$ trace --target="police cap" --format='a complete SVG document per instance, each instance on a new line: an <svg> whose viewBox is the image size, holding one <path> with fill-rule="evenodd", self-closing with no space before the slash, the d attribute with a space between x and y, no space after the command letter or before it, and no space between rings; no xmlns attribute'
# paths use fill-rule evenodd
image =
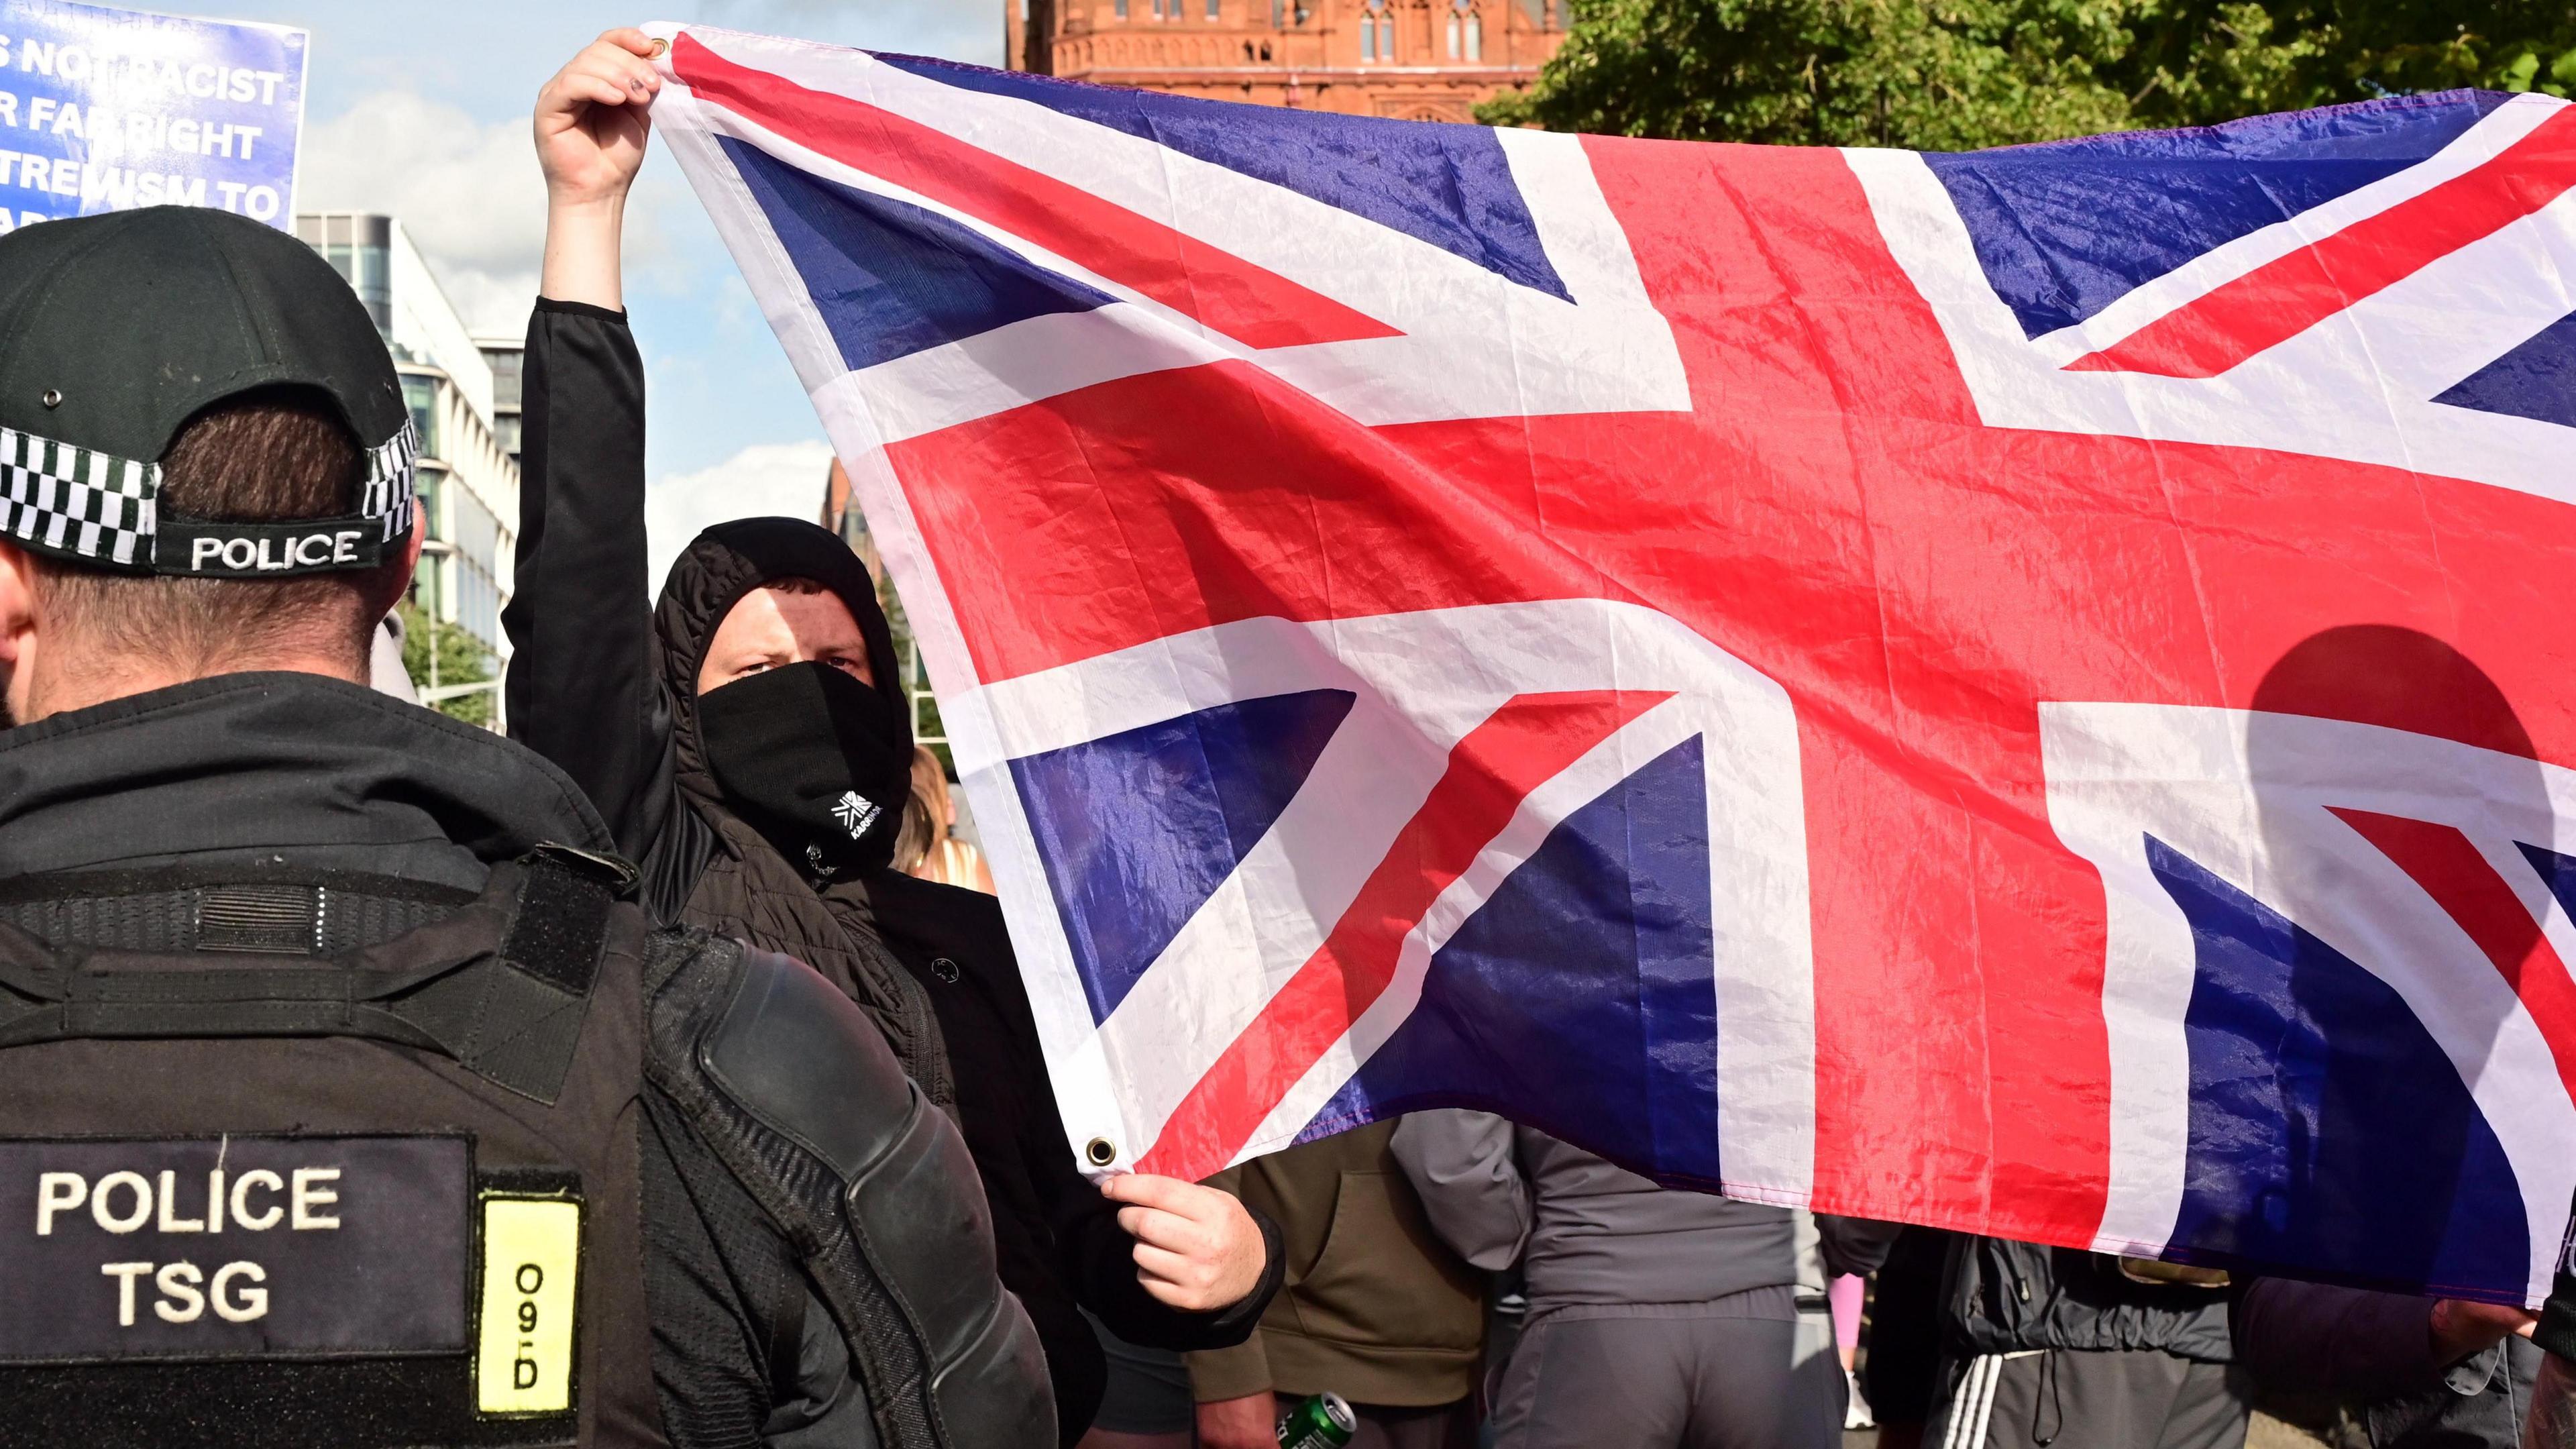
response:
<svg viewBox="0 0 2576 1449"><path fill-rule="evenodd" d="M333 268L307 245L270 227L214 209L164 206L25 226L0 238L0 534L25 547L111 571L265 579L374 566L409 532L417 438L389 352L360 301ZM186 421L212 403L279 384L313 388L328 396L367 455L358 512L334 518L233 523L177 517L159 510L160 460Z"/></svg>

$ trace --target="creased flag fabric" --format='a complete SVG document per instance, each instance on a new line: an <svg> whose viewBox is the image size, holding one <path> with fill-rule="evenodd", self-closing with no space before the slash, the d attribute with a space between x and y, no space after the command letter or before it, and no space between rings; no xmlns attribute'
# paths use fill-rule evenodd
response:
<svg viewBox="0 0 2576 1449"><path fill-rule="evenodd" d="M2576 110L2549 97L2443 93L2232 124L1958 155L1613 140L1226 105L670 25L657 118L810 390L903 594L999 881L1069 1136L1097 1165L1199 1176L1245 1156L1420 1106L1496 1109L1679 1186L2028 1239L2522 1302L2542 1295L2576 1181L2576 508Z"/></svg>

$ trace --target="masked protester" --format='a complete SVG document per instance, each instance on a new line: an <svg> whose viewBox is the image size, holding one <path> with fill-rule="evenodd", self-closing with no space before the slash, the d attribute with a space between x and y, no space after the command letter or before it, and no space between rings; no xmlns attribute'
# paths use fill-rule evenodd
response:
<svg viewBox="0 0 2576 1449"><path fill-rule="evenodd" d="M1052 1401L1034 1328L998 1280L963 1142L845 996L798 961L698 932L656 930L631 899L634 873L571 780L526 749L365 687L377 622L408 589L420 547L411 490L416 437L392 361L360 301L317 254L285 234L224 212L173 206L54 222L0 238L0 673L14 727L0 734L0 1179L11 1193L0 1305L0 1438L11 1444L390 1449L394 1446L1007 1446L1050 1433Z"/></svg>
<svg viewBox="0 0 2576 1449"><path fill-rule="evenodd" d="M504 620L517 648L508 686L513 731L581 783L641 870L651 911L811 960L875 1019L926 1093L953 1109L984 1181L1003 1281L1026 1305L1046 1350L1064 1443L1081 1437L1102 1391L1105 1364L1082 1307L1130 1341L1181 1350L1231 1346L1251 1333L1279 1280L1276 1234L1227 1193L1169 1179L1129 1174L1097 1188L1081 1177L1057 1120L1035 1028L997 903L976 893L908 877L889 868L906 801L913 740L886 624L864 567L832 533L793 519L753 519L708 529L676 560L650 619L634 591L644 572L642 367L621 310L619 236L623 202L646 148L643 106L659 86L646 36L624 29L587 48L541 96L535 123L550 201L543 295L529 329L524 384L522 520L514 599Z"/></svg>

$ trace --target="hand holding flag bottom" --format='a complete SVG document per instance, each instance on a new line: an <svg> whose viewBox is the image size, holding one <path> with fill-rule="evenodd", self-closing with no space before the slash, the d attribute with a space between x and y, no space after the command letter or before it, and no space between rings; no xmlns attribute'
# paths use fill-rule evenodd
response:
<svg viewBox="0 0 2576 1449"><path fill-rule="evenodd" d="M1103 1195L1124 1205L1118 1210L1119 1225L1137 1242L1134 1251L1138 1279L1151 1296L1172 1307L1191 1312L1217 1311L1241 1301L1258 1285L1268 1256L1263 1231L1237 1197L1219 1189L1150 1174L1128 1173L1111 1178L1101 1185Z"/></svg>

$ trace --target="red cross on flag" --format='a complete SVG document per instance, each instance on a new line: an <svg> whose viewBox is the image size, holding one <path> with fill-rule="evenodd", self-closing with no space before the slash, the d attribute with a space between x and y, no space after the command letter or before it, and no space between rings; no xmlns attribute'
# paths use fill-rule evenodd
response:
<svg viewBox="0 0 2576 1449"><path fill-rule="evenodd" d="M2543 1292L2576 1181L2576 658L2576 111L2551 98L2463 93L1961 156L1608 140L1234 106L679 27L659 120L814 396L915 621L1003 894L1071 1142L1126 1167L1197 1177L1245 1156L1423 1105L1484 1106L1680 1186L2010 1237L2523 1301Z"/></svg>

